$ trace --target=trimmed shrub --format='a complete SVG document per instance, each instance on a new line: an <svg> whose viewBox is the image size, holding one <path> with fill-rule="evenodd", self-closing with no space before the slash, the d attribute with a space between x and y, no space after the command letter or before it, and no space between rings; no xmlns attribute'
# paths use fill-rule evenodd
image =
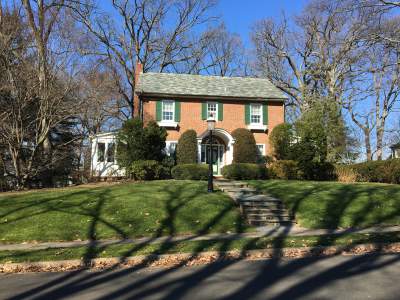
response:
<svg viewBox="0 0 400 300"><path fill-rule="evenodd" d="M258 152L254 136L250 131L244 128L238 128L232 132L232 135L235 140L235 143L233 149L233 163L256 163L258 158Z"/></svg>
<svg viewBox="0 0 400 300"><path fill-rule="evenodd" d="M130 167L128 169L128 175L129 175L131 179L138 180L148 180L163 179L166 175L166 171L162 165L158 162L154 160L139 160L141 161L136 161L132 163Z"/></svg>
<svg viewBox="0 0 400 300"><path fill-rule="evenodd" d="M176 152L177 162L178 165L183 164L196 164L197 162L197 134L195 130L187 130L181 135L178 141L177 148Z"/></svg>
<svg viewBox="0 0 400 300"><path fill-rule="evenodd" d="M389 159L391 160L379 161L372 161L361 163L345 166L336 167L336 174L339 180L340 168L345 168L349 169L353 171L356 177L356 181L363 182L374 182L400 184L400 159Z"/></svg>
<svg viewBox="0 0 400 300"><path fill-rule="evenodd" d="M164 157L165 141L167 134L166 129L160 126L154 121L148 122L145 128L139 117L138 118L130 119L124 122L120 130L117 135L117 159L119 166L129 169L134 161L139 161L152 160L161 161Z"/></svg>
<svg viewBox="0 0 400 300"><path fill-rule="evenodd" d="M291 143L293 139L293 126L290 124L284 123L278 125L274 127L270 134L269 141L271 146L273 150L273 155L276 159L281 160L287 160L291 159Z"/></svg>
<svg viewBox="0 0 400 300"><path fill-rule="evenodd" d="M358 181L358 176L356 171L349 165L335 165L335 172L337 181L349 183Z"/></svg>
<svg viewBox="0 0 400 300"><path fill-rule="evenodd" d="M259 179L265 179L267 176L267 170L264 165L247 163L233 163L233 164L225 166L222 168L221 172L224 177L228 179L242 180Z"/></svg>
<svg viewBox="0 0 400 300"><path fill-rule="evenodd" d="M172 168L171 174L174 179L185 180L207 180L208 176L208 165L202 164L181 164Z"/></svg>
<svg viewBox="0 0 400 300"><path fill-rule="evenodd" d="M278 160L280 161L275 161L270 164L269 165L269 175L271 178L291 180L289 179L302 179L302 174L300 170L296 161L290 160Z"/></svg>

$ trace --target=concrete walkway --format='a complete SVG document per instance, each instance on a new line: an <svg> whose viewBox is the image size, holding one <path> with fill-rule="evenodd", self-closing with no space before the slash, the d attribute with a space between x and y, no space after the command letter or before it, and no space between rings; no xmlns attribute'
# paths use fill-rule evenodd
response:
<svg viewBox="0 0 400 300"><path fill-rule="evenodd" d="M330 230L331 229L307 229L292 225L288 226L272 226L258 227L256 232L242 233L221 233L202 235L195 235L156 237L151 237L132 239L112 239L92 241L88 240L80 241L56 242L32 243L6 244L0 244L0 251L33 250L40 250L54 248L72 248L92 245L103 246L121 244L153 244L171 242L193 241L216 240L235 240L249 238L276 237L284 237L288 236L292 237L307 236L340 235L355 233L381 233L400 232L400 226L388 226L382 227L378 226L361 229L354 228Z"/></svg>

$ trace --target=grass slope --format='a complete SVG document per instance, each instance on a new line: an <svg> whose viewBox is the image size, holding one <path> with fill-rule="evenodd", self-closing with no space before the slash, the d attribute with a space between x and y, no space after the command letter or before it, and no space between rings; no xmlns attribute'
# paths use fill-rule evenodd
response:
<svg viewBox="0 0 400 300"><path fill-rule="evenodd" d="M251 185L282 200L289 209L295 213L296 219L301 226L311 228L332 228L365 227L380 224L391 225L400 224L400 185L379 184L369 183L359 183L349 184L333 182L292 181L281 180L269 180L265 181L250 181Z"/></svg>
<svg viewBox="0 0 400 300"><path fill-rule="evenodd" d="M173 235L192 233L231 232L240 232L246 229L239 212L233 201L221 192L211 194L207 193L206 183L190 181L154 181L141 183L128 183L95 187L80 187L16 193L8 193L0 194L0 242L6 243L28 241L46 241L99 239L110 238Z"/></svg>

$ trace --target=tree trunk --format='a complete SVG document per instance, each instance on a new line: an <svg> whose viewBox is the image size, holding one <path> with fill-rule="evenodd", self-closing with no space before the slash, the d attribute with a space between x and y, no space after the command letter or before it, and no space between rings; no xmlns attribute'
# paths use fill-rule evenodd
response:
<svg viewBox="0 0 400 300"><path fill-rule="evenodd" d="M368 129L364 130L364 137L365 145L366 155L367 161L371 161L372 159L371 143L370 140L370 131L371 130Z"/></svg>

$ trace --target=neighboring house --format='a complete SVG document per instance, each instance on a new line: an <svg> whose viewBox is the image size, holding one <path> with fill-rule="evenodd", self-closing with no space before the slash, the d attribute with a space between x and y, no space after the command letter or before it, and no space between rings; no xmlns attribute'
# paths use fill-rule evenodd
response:
<svg viewBox="0 0 400 300"><path fill-rule="evenodd" d="M400 158L400 143L396 143L398 144L395 144L391 146L390 145L391 153L391 158Z"/></svg>
<svg viewBox="0 0 400 300"><path fill-rule="evenodd" d="M222 166L232 164L234 139L231 134L236 128L248 128L254 135L260 155L267 155L271 150L268 143L268 135L275 126L284 122L284 94L266 79L238 77L224 77L180 74L162 73L144 73L138 72L135 100L135 114L141 117L145 124L150 120L156 120L160 126L166 127L168 133L166 152L170 154L174 152L180 135L188 129L194 129L198 135L198 163L207 163L208 140L207 119L213 117L216 121L216 127L213 140L214 174L220 174ZM94 152L92 165L97 176L108 176L118 169L115 163L107 160L108 146L102 146L109 143L114 144L115 134L100 134L92 138L92 148ZM99 147L98 142L104 143Z"/></svg>

